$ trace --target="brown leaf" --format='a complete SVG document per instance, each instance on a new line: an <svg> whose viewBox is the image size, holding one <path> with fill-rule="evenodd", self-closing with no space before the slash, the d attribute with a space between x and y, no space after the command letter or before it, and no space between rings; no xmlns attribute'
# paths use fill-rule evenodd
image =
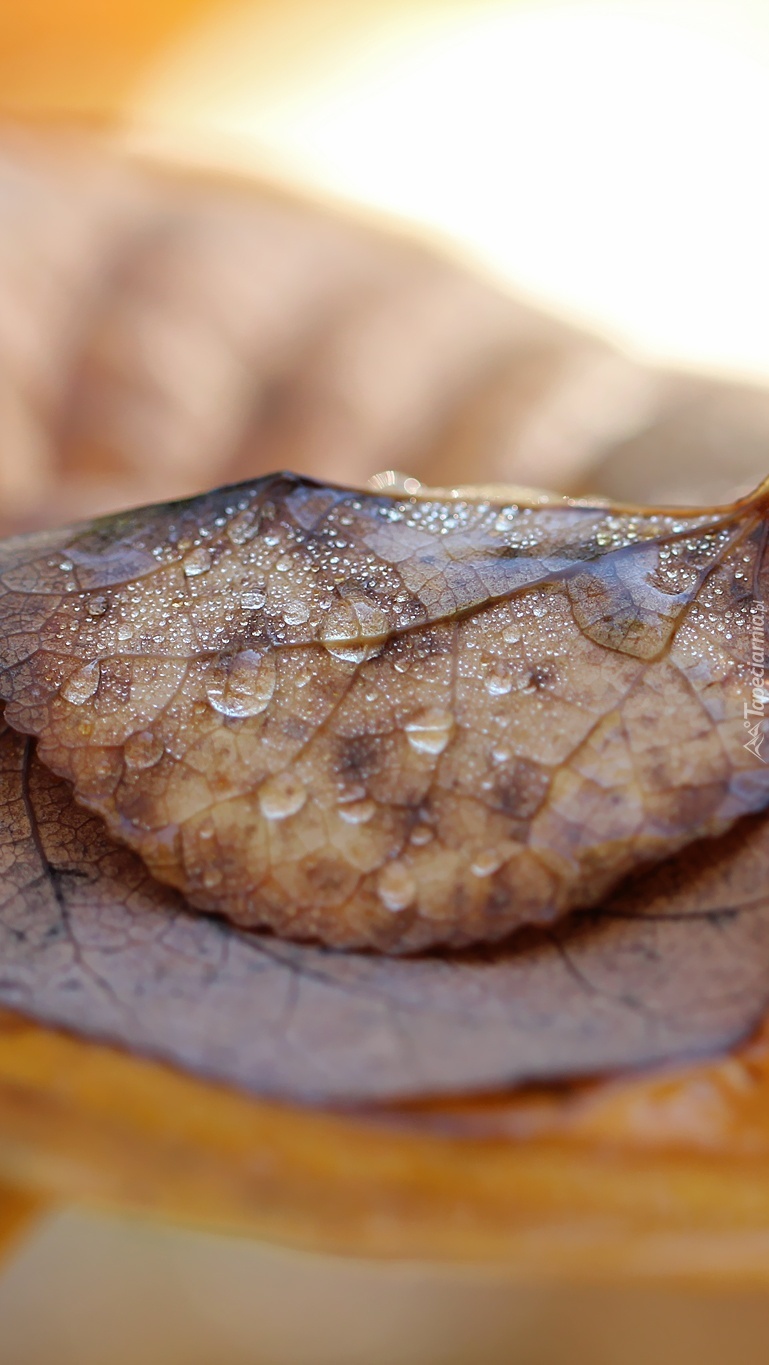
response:
<svg viewBox="0 0 769 1365"><path fill-rule="evenodd" d="M417 243L264 186L153 171L81 136L0 127L0 424L0 535L175 496L285 467L323 479L355 483L392 464L429 482L510 481L609 494L625 501L716 502L757 481L764 471L769 423L769 395L764 390L643 367L601 341L536 312Z"/></svg>
<svg viewBox="0 0 769 1365"><path fill-rule="evenodd" d="M162 880L179 888L194 906L287 936L397 951L498 940L523 924L551 921L576 907L594 904L626 873L704 836L718 835L769 797L769 768L744 743L756 632L763 661L762 579L766 533L764 492L720 512L645 513L556 502L532 505L480 494L364 494L281 475L193 500L0 546L0 624L5 638L0 686L10 724L38 738L40 757Z"/></svg>
<svg viewBox="0 0 769 1365"><path fill-rule="evenodd" d="M498 1089L525 1080L581 1075L680 1057L729 1046L756 1023L769 996L769 900L761 888L769 847L769 822L754 818L720 841L694 849L632 884L605 906L551 932L471 954L397 959L285 943L191 913L176 894L151 881L138 858L112 841L99 821L73 804L67 786L33 758L31 744L7 729L0 739L0 810L4 832L0 900L0 1002L43 1021L113 1042L245 1089L294 1099L349 1103Z"/></svg>

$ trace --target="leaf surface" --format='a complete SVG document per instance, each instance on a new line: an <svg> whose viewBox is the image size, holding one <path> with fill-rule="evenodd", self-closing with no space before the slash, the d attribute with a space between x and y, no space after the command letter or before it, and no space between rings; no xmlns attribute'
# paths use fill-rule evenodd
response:
<svg viewBox="0 0 769 1365"><path fill-rule="evenodd" d="M699 838L716 836L769 799L769 766L745 746L744 708L751 701L755 641L763 654L764 494L717 512L667 513L433 493L402 497L345 490L281 475L177 504L148 508L71 530L0 544L0 687L10 725L37 738L41 761L72 784L76 799L103 817L113 835L140 854L153 876L178 888L193 905L247 927L269 927L281 936L400 952L500 940L521 925L552 922L577 907L594 904L624 875Z"/></svg>
<svg viewBox="0 0 769 1365"><path fill-rule="evenodd" d="M4 833L0 889L0 1003L37 1019L169 1061L192 1071L261 1094L330 1103L356 1103L500 1089L527 1080L584 1075L684 1057L729 1046L757 1022L769 996L769 906L764 871L769 850L769 822L756 817L705 849L696 848L635 881L599 911L575 915L573 922L505 946L452 955L400 958L334 951L237 930L225 921L191 913L176 894L153 881L136 855L114 843L99 820L72 803L68 787L38 763L30 743L7 729L0 739L0 816Z"/></svg>

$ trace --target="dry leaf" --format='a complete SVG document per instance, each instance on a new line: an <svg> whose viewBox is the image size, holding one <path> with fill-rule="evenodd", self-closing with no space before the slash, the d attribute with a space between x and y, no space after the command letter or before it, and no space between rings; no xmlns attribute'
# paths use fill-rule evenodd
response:
<svg viewBox="0 0 769 1365"><path fill-rule="evenodd" d="M627 872L725 828L769 799L769 767L746 744L743 709L750 702L755 632L763 652L764 492L721 512L661 513L423 493L405 497L333 489L286 475L0 546L0 687L10 725L38 738L40 758L143 859L153 875L181 890L192 904L248 927L270 927L283 936L398 952L499 940L522 924L552 921L575 907L594 904Z"/></svg>
<svg viewBox="0 0 769 1365"><path fill-rule="evenodd" d="M289 944L189 912L179 897L153 882L136 856L112 842L101 822L72 803L69 790L33 757L31 744L7 729L0 739L0 809L5 837L0 852L0 1002L35 1018L173 1062L197 1073L256 1092L303 1100L353 1103L499 1089L526 1080L582 1075L684 1057L729 1046L755 1025L769 997L769 898L761 889L769 846L769 822L754 818L718 842L693 850L632 884L603 908L549 933L471 954L397 959Z"/></svg>
<svg viewBox="0 0 769 1365"><path fill-rule="evenodd" d="M645 368L599 340L537 313L419 244L264 187L160 172L118 156L105 142L0 128L0 486L0 534L172 497L287 466L314 477L356 484L388 465L407 469L429 483L497 479L600 492L625 500L719 501L757 481L764 471L769 421L769 395L763 390Z"/></svg>

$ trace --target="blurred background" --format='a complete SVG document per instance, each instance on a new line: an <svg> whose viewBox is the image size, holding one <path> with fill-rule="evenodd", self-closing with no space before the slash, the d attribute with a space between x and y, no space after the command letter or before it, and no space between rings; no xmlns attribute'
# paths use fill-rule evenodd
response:
<svg viewBox="0 0 769 1365"><path fill-rule="evenodd" d="M724 501L765 477L769 460L769 192L765 170L769 112L769 7L761 0L255 0L234 4L214 0L28 0L0 11L0 531L6 533L181 494L282 466L354 484L389 466L436 484L505 479L631 501ZM754 1293L675 1294L643 1286L587 1289L512 1284L495 1270L353 1264L272 1250L233 1240L70 1212L50 1219L0 1275L0 1359L10 1365L164 1365L514 1361L543 1365L582 1356L598 1364L765 1359L769 1302Z"/></svg>

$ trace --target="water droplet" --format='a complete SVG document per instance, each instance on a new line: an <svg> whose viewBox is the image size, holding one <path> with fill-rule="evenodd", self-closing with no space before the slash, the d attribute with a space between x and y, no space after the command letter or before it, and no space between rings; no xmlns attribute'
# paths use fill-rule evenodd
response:
<svg viewBox="0 0 769 1365"><path fill-rule="evenodd" d="M520 642L522 635L521 629L514 625L509 626L503 631L502 638L505 643L514 644Z"/></svg>
<svg viewBox="0 0 769 1365"><path fill-rule="evenodd" d="M499 696L508 694L512 689L513 684L509 671L501 665L497 665L494 669L487 677L485 681L486 691L493 696Z"/></svg>
<svg viewBox="0 0 769 1365"><path fill-rule="evenodd" d="M388 630L388 621L384 612L378 607L365 599L350 599L349 604L356 616L360 627L360 633L368 639L378 638L386 634Z"/></svg>
<svg viewBox="0 0 769 1365"><path fill-rule="evenodd" d="M98 596L89 600L87 608L89 614L94 617L98 617L104 615L108 608L109 603L107 598L103 596Z"/></svg>
<svg viewBox="0 0 769 1365"><path fill-rule="evenodd" d="M61 696L67 701L74 705L79 705L85 703L96 693L100 679L100 665L98 661L94 661L80 668L65 681L60 690Z"/></svg>
<svg viewBox="0 0 769 1365"><path fill-rule="evenodd" d="M412 748L418 752L440 755L449 742L454 724L454 717L450 712L442 708L425 708L417 713L406 722L405 729L408 741Z"/></svg>
<svg viewBox="0 0 769 1365"><path fill-rule="evenodd" d="M426 824L417 824L410 834L410 840L411 844L417 847L425 846L433 840L434 834L432 830Z"/></svg>
<svg viewBox="0 0 769 1365"><path fill-rule="evenodd" d="M263 591L254 590L241 593L240 602L243 608L247 610L257 610L264 606L267 597Z"/></svg>
<svg viewBox="0 0 769 1365"><path fill-rule="evenodd" d="M275 564L276 571L283 573L287 572L292 568L293 562L291 555L284 554L278 558Z"/></svg>
<svg viewBox="0 0 769 1365"><path fill-rule="evenodd" d="M348 804L340 805L338 809L338 815L345 822L352 825L360 825L370 822L376 811L376 804L371 800L365 799Z"/></svg>
<svg viewBox="0 0 769 1365"><path fill-rule="evenodd" d="M476 855L471 864L471 872L478 877L484 877L494 874L502 865L503 859L498 850L491 848L482 851Z"/></svg>
<svg viewBox="0 0 769 1365"><path fill-rule="evenodd" d="M361 638L360 624L356 615L345 604L337 604L329 613L323 624L320 634L321 643L332 656L345 662L362 663L369 657L372 652L370 647Z"/></svg>
<svg viewBox="0 0 769 1365"><path fill-rule="evenodd" d="M182 562L183 571L186 577L195 577L205 573L211 568L211 556L209 551L204 548L199 548L192 551L185 556Z"/></svg>
<svg viewBox="0 0 769 1365"><path fill-rule="evenodd" d="M276 684L276 666L272 653L261 654L253 650L246 650L222 661L216 679L209 684L206 690L208 701L217 712L228 717L241 718L256 716L266 709L273 696Z"/></svg>
<svg viewBox="0 0 769 1365"><path fill-rule="evenodd" d="M160 738L150 730L133 733L126 742L124 749L124 760L127 767L133 770L144 770L154 766L160 759L164 752L164 746Z"/></svg>
<svg viewBox="0 0 769 1365"><path fill-rule="evenodd" d="M283 618L286 625L300 625L305 623L309 620L310 612L309 608L305 603L298 601L290 601L286 605L283 611Z"/></svg>
<svg viewBox="0 0 769 1365"><path fill-rule="evenodd" d="M132 626L127 623L121 623L118 627L117 634L118 640L124 642L132 638L134 632Z"/></svg>
<svg viewBox="0 0 769 1365"><path fill-rule="evenodd" d="M377 890L380 899L387 910L394 913L400 912L408 908L413 902L416 896L416 885L408 868L403 862L393 862L384 867L379 875L377 883Z"/></svg>
<svg viewBox="0 0 769 1365"><path fill-rule="evenodd" d="M303 807L307 799L307 793L303 785L289 773L281 773L267 780L259 790L259 803L264 816L269 820L275 821L287 818L299 812Z"/></svg>
<svg viewBox="0 0 769 1365"><path fill-rule="evenodd" d="M256 532L254 512L244 511L231 521L227 530L227 535L232 544L239 546L245 543Z"/></svg>

